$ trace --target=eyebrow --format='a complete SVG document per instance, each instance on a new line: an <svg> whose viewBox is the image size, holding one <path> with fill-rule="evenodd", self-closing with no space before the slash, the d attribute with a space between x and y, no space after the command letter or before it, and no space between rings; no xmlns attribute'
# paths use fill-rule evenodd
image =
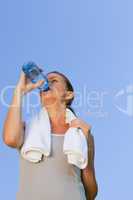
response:
<svg viewBox="0 0 133 200"><path fill-rule="evenodd" d="M48 77L47 75L48 80L49 79L58 78L57 76Z"/></svg>

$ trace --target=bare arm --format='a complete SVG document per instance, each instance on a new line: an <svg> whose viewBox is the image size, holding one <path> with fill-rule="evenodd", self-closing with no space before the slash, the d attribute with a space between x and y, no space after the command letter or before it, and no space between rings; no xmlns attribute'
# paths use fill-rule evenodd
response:
<svg viewBox="0 0 133 200"><path fill-rule="evenodd" d="M11 104L9 107L6 118L4 123L3 132L3 137L4 143L13 148L17 147L22 144L24 133L24 122L22 122L21 108L23 95L19 89L20 88L15 88Z"/></svg>
<svg viewBox="0 0 133 200"><path fill-rule="evenodd" d="M4 122L3 131L3 140L5 144L13 148L18 148L23 144L24 134L24 130L25 124L22 120L22 104L23 96L28 92L37 87L41 85L44 81L39 81L35 84L32 83L28 81L24 73L22 71L20 78L20 79L14 91L12 101L8 111L7 114L6 118Z"/></svg>
<svg viewBox="0 0 133 200"><path fill-rule="evenodd" d="M88 145L88 163L86 167L87 168L82 169L81 172L81 177L85 190L87 200L94 200L96 196L98 191L98 187L95 176L94 161L95 148L94 145L94 139L91 133L91 125L78 118L71 121L71 127L81 128L86 137Z"/></svg>
<svg viewBox="0 0 133 200"><path fill-rule="evenodd" d="M95 153L94 140L93 136L90 132L88 136L87 135L88 147L88 163L87 167L81 170L81 175L82 181L84 186L87 199L88 200L94 200L98 192L98 186L96 180L95 174L94 161L94 155Z"/></svg>

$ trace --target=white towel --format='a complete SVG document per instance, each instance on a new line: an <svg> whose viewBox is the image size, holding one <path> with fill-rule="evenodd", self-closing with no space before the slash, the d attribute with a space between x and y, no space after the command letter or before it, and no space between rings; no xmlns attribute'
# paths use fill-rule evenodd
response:
<svg viewBox="0 0 133 200"><path fill-rule="evenodd" d="M51 152L51 129L49 117L48 113L45 107L43 106L41 110L30 120L29 124L27 124L25 132L25 136L24 143L21 149L21 155L27 160L36 163L42 160L42 156L49 156ZM80 128L70 127L66 132L64 136L63 150L64 154L66 154L67 155L68 163L73 164L82 169L86 167L88 162L88 147L86 138L84 134ZM77 118L76 117L71 110L67 108L66 111L66 123L71 123L72 120Z"/></svg>

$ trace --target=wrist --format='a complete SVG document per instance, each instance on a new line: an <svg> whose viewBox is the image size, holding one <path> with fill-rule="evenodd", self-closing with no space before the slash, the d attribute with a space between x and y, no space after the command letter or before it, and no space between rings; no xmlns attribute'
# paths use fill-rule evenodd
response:
<svg viewBox="0 0 133 200"><path fill-rule="evenodd" d="M18 86L16 86L14 90L14 95L16 95L22 97L26 94L25 93L23 89Z"/></svg>

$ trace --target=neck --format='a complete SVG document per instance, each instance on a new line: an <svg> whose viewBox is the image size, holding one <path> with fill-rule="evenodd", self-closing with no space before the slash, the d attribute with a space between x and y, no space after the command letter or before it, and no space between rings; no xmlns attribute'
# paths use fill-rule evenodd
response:
<svg viewBox="0 0 133 200"><path fill-rule="evenodd" d="M66 122L65 123L66 119L66 105L62 104L53 104L55 105L50 106L52 105L48 106L45 106L47 110L50 120L53 125L65 124Z"/></svg>

